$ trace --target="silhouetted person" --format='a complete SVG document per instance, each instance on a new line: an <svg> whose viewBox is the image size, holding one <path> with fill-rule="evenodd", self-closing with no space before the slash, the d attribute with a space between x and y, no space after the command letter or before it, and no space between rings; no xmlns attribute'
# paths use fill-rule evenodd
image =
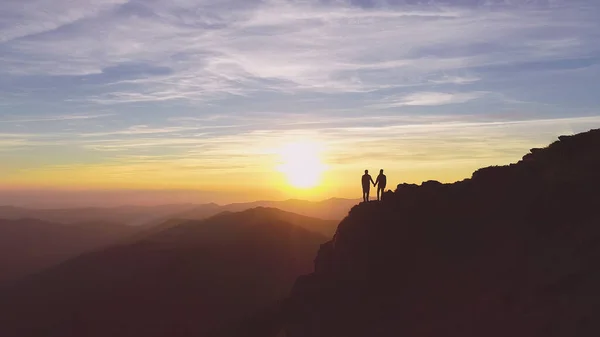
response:
<svg viewBox="0 0 600 337"><path fill-rule="evenodd" d="M379 202L382 198L384 193L385 193L385 189L387 182L387 177L383 174L384 170L382 169L381 169L379 174L374 185L377 186L377 199Z"/></svg>
<svg viewBox="0 0 600 337"><path fill-rule="evenodd" d="M365 170L365 174L362 177L363 198L365 202L369 201L370 188L370 184L373 183L374 186L375 184L372 178L368 173L368 170Z"/></svg>

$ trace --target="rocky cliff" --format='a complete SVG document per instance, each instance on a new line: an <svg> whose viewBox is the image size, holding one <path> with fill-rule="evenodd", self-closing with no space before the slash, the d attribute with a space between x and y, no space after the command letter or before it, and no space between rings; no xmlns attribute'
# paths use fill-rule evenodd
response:
<svg viewBox="0 0 600 337"><path fill-rule="evenodd" d="M560 137L558 141L543 149L533 149L520 162L508 166L484 168L474 173L472 178L452 184L429 182L419 185L399 185L396 191L386 193L384 201L358 204L340 224L333 240L321 246L316 260L314 273L298 279L290 296L274 320L280 329L269 329L289 337L320 337L455 336L470 337L541 336L600 336L600 190L600 129L577 135Z"/></svg>

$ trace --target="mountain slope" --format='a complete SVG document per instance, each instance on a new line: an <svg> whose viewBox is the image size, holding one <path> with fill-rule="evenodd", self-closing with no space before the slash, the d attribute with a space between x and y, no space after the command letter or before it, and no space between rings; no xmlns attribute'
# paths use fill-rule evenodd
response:
<svg viewBox="0 0 600 337"><path fill-rule="evenodd" d="M0 285L10 283L24 276L52 266L86 252L107 246L136 233L137 229L128 226L106 223L86 223L70 225L66 225L48 222L35 219L7 220L0 219Z"/></svg>
<svg viewBox="0 0 600 337"><path fill-rule="evenodd" d="M254 209L239 213L224 213L203 221L189 221L150 235L134 243L110 248L103 251L84 255L28 280L0 294L0 335L7 337L14 336L64 336L121 336L125 337L182 336L213 336L221 329L283 298L289 291L297 275L312 271L312 260L319 246L327 238L281 220L272 209Z"/></svg>
<svg viewBox="0 0 600 337"><path fill-rule="evenodd" d="M387 193L382 203L363 203L353 208L348 217L341 222L333 240L322 246L315 262L315 272L298 279L281 312L262 322L277 325L269 330L276 331L280 328L290 337L486 336L491 337L522 336L559 337L600 335L600 290L600 211L600 129L565 138L544 149L534 149L517 164L483 169L474 173L472 178L455 184L425 183L421 185L400 185L396 191ZM260 336L248 331L248 336Z"/></svg>

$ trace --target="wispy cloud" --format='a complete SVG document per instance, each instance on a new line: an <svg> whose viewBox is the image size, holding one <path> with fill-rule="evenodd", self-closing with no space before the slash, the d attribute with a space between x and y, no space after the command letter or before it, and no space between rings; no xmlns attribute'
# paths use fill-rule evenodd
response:
<svg viewBox="0 0 600 337"><path fill-rule="evenodd" d="M45 117L41 116L37 117L26 118L12 117L0 117L0 123L30 123L37 122L60 121L83 120L103 118L104 117L114 116L116 114L93 114L71 115L53 115Z"/></svg>
<svg viewBox="0 0 600 337"><path fill-rule="evenodd" d="M177 126L156 128L150 127L147 125L134 125L123 130L119 130L104 132L100 132L84 133L80 136L87 137L101 137L123 135L136 135L159 134L170 134L177 133L185 131L198 130L196 127L187 127Z"/></svg>
<svg viewBox="0 0 600 337"><path fill-rule="evenodd" d="M430 80L429 82L435 84L457 84L457 85L473 83L478 81L482 79L480 77L472 76L443 76L443 77L435 79Z"/></svg>
<svg viewBox="0 0 600 337"><path fill-rule="evenodd" d="M518 7L491 10L485 7L463 7L442 5L377 7L367 10L341 3L266 1L249 5L233 6L229 3L185 1L132 2L120 7L124 2L115 0L104 6L95 1L93 7L72 9L64 19L47 17L42 25L48 33L43 36L17 40L5 45L8 55L15 55L2 61L8 71L29 74L100 74L105 69L132 61L169 68L171 73L127 82L118 81L121 85L89 97L92 102L139 102L173 100L222 98L228 95L248 95L263 91L368 92L405 85L440 84L466 84L480 80L480 76L460 76L451 73L470 68L544 60L554 60L590 53L591 44L585 42L597 38L588 31L593 25L577 7L563 7L566 14L558 20L551 9ZM71 24L71 29L51 31L65 22ZM27 12L28 21L35 22L40 15ZM4 36L23 36L12 28ZM446 74L441 78L431 79L436 73ZM39 32L42 28L27 28ZM64 0L56 8L63 8Z"/></svg>
<svg viewBox="0 0 600 337"><path fill-rule="evenodd" d="M6 0L2 2L2 11L0 14L0 43L5 43L12 40L53 31L73 23L100 15L119 5L127 3L129 0L94 0L83 2L40 0Z"/></svg>
<svg viewBox="0 0 600 337"><path fill-rule="evenodd" d="M75 139L71 142L87 149L113 153L106 162L94 165L87 164L83 167L98 169L109 167L116 169L133 168L140 170L174 171L184 176L197 169L220 171L224 174L234 172L250 172L254 170L265 170L277 161L278 148L283 144L305 139L310 139L324 146L324 159L333 170L355 169L367 162L385 164L392 172L403 167L416 168L450 166L476 168L483 163L490 164L503 164L516 161L531 147L544 145L554 140L557 134L569 134L586 130L592 124L600 125L600 117L583 117L581 118L543 119L499 122L495 121L477 121L426 123L410 125L394 124L382 127L328 127L320 129L293 129L289 130L263 129L232 135L212 137L193 136L167 137L145 135L140 138ZM61 170L73 170L76 166L58 165ZM25 141L23 139L5 140L14 144Z"/></svg>
<svg viewBox="0 0 600 337"><path fill-rule="evenodd" d="M489 93L483 92L453 93L434 92L418 92L399 97L389 97L382 100L382 102L375 105L376 107L385 108L408 106L435 106L452 104L465 103L482 97Z"/></svg>

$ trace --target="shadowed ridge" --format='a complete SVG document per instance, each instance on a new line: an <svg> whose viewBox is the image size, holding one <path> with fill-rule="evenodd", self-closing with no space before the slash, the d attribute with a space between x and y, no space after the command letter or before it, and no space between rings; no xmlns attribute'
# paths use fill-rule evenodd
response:
<svg viewBox="0 0 600 337"><path fill-rule="evenodd" d="M270 321L263 317L262 321L275 326L270 332L285 331L287 337L334 337L449 336L479 337L532 336L556 337L600 335L600 322L595 318L600 310L600 293L597 288L600 281L600 212L600 130L565 137L543 149L534 149L516 164L486 168L476 171L471 178L450 185L432 181L418 185L399 185L396 191L386 193L383 202L362 203L354 207L340 224L332 241L322 245L315 262L315 273L299 278L280 315ZM262 336L248 333L244 336Z"/></svg>

